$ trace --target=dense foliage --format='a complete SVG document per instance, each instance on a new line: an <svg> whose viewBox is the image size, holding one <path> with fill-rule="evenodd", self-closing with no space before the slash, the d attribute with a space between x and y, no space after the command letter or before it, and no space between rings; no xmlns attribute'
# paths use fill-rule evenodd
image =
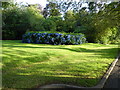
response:
<svg viewBox="0 0 120 90"><path fill-rule="evenodd" d="M76 34L78 35L72 34L68 34L54 33L31 33L33 32L29 33L31 32L24 34L23 37L22 42L25 43L32 43L45 44L60 45L76 45L81 44L86 42L86 39L84 35L82 34Z"/></svg>
<svg viewBox="0 0 120 90"><path fill-rule="evenodd" d="M4 3L3 6L4 9L2 9L3 13L3 28L2 26L3 32L3 39L22 39L22 35L27 31L50 31L57 32L76 33L81 33L85 34L86 37L88 42L101 43L105 44L112 43L116 43L120 42L120 19L119 21L120 15L120 2L113 2L109 3L101 2L85 2L87 3L71 1L62 0L58 0L50 1L52 0L47 0L48 2L43 10L38 8L38 5L29 5L27 6L15 4L8 4Z"/></svg>
<svg viewBox="0 0 120 90"><path fill-rule="evenodd" d="M27 18L26 14L23 9L21 9L16 5L11 5L13 6L9 6L9 8L5 9L3 9L2 16L3 21L2 25L3 23L2 27L3 31L2 29L3 35L3 39L20 39L22 34L23 34L27 31L26 30L29 26L29 22Z"/></svg>
<svg viewBox="0 0 120 90"><path fill-rule="evenodd" d="M26 7L24 6L20 6L17 4L13 5L15 4L11 4L8 6L9 7L5 9L5 7L2 11L2 20L3 18L2 27L3 39L22 39L22 35L28 30L34 30L43 29L42 27L42 23L44 19L40 13L39 13L40 11L35 7L37 6L30 6Z"/></svg>

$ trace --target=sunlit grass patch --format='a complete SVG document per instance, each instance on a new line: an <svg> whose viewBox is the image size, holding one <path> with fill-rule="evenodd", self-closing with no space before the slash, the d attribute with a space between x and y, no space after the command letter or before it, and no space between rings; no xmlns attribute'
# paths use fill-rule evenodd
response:
<svg viewBox="0 0 120 90"><path fill-rule="evenodd" d="M2 50L3 50L2 56L3 68L3 87L6 88L33 88L35 87L53 83L72 84L72 85L93 86L97 84L102 76L103 76L109 66L113 61L117 55L118 45L107 45L99 44L87 43L79 45L57 45L37 44L33 44L21 43L21 41L11 40L3 40L3 46Z"/></svg>

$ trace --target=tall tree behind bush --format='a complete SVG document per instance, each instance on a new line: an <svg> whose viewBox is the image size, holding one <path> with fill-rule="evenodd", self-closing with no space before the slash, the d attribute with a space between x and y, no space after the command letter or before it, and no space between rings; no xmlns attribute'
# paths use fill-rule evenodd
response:
<svg viewBox="0 0 120 90"><path fill-rule="evenodd" d="M72 10L70 10L66 12L64 16L65 22L65 29L66 27L65 32L70 33L70 32L74 32L75 26L76 21L75 18L74 14Z"/></svg>
<svg viewBox="0 0 120 90"><path fill-rule="evenodd" d="M60 16L61 14L58 8L58 7L57 3L53 2L50 1L47 5L46 3L46 6L43 11L43 14L45 18L52 16Z"/></svg>
<svg viewBox="0 0 120 90"><path fill-rule="evenodd" d="M32 6L26 7L25 12L27 16L27 18L29 22L30 26L29 30L31 31L38 30L44 30L43 24L44 20L45 20L43 16L40 12L41 12L40 9L37 8L37 5L32 5L34 6L30 5Z"/></svg>
<svg viewBox="0 0 120 90"><path fill-rule="evenodd" d="M56 23L50 18L46 18L43 23L44 31L56 31Z"/></svg>
<svg viewBox="0 0 120 90"><path fill-rule="evenodd" d="M53 21L56 25L56 31L62 32L65 31L65 21L61 18L63 17L57 16L52 16L48 18Z"/></svg>

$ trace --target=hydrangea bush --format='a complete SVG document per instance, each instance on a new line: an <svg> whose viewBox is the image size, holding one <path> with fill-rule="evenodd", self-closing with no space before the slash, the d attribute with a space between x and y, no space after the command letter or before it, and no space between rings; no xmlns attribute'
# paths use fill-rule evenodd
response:
<svg viewBox="0 0 120 90"><path fill-rule="evenodd" d="M23 43L30 43L45 44L60 45L76 45L81 44L86 42L86 38L85 38L84 34L79 34L75 35L69 34L53 33L29 33L31 32L24 34L22 40Z"/></svg>

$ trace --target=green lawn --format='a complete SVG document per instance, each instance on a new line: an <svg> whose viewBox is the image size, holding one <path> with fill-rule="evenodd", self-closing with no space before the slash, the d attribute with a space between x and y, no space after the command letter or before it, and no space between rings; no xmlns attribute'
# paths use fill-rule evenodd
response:
<svg viewBox="0 0 120 90"><path fill-rule="evenodd" d="M21 43L21 41L17 40L3 40L2 43L2 66L3 88L33 88L44 85L49 84L56 83L69 84L81 86L93 86L97 84L102 76L103 76L109 66L118 54L117 49L118 51L118 45L105 45L99 44L87 43L79 45L55 45L57 46L52 45L40 44L35 44Z"/></svg>

